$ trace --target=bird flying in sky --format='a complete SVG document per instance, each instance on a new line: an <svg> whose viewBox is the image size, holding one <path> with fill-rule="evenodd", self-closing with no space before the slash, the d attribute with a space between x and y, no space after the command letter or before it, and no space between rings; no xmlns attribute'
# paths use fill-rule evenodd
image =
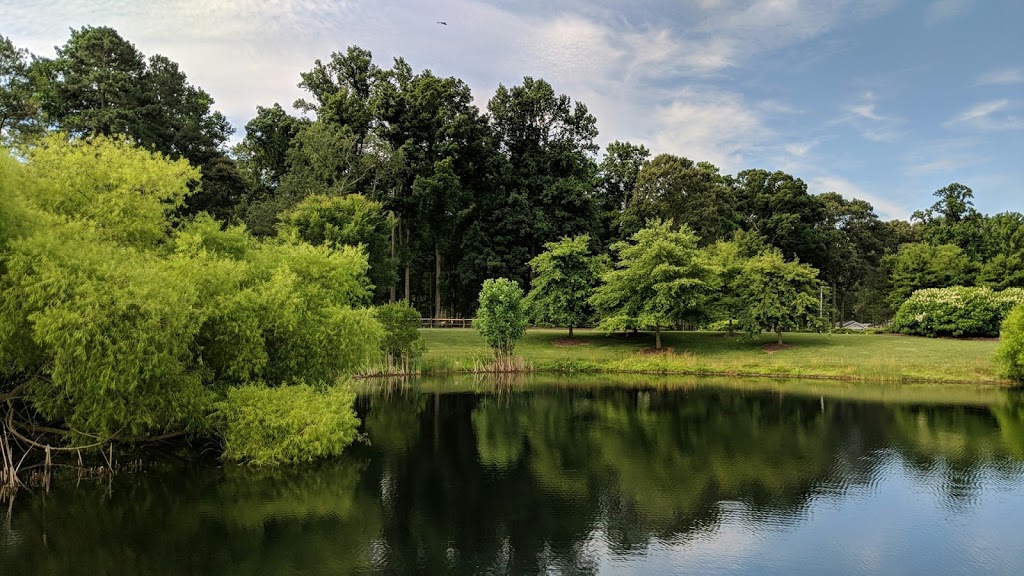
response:
<svg viewBox="0 0 1024 576"><path fill-rule="evenodd" d="M447 25L447 22L443 21L438 21L435 23L443 25Z"/></svg>

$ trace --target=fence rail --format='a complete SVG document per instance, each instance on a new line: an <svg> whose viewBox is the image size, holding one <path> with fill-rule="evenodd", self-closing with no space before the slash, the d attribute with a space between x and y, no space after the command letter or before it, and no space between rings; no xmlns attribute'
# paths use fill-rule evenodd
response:
<svg viewBox="0 0 1024 576"><path fill-rule="evenodd" d="M472 328L473 319L463 318L421 318L421 328Z"/></svg>

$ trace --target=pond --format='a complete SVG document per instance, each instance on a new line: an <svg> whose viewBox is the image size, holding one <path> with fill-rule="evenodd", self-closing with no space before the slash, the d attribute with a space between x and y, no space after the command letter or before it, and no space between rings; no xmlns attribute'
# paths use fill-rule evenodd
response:
<svg viewBox="0 0 1024 576"><path fill-rule="evenodd" d="M253 470L153 455L142 472L121 472L111 479L55 480L48 493L22 490L1 517L0 574L151 574L538 573L669 574L1024 573L1024 541L1019 534L1024 511L1024 400L1007 391L972 387L902 388L844 384L650 379L627 381L530 379L524 382L422 381L407 387L376 386L357 401L366 439L338 460L307 467Z"/></svg>

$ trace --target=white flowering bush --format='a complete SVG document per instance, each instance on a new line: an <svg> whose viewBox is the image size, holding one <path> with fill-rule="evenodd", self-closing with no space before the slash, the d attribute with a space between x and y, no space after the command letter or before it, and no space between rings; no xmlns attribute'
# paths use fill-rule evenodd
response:
<svg viewBox="0 0 1024 576"><path fill-rule="evenodd" d="M957 286L940 289L935 288L916 290L900 307L893 322L893 330L901 333L933 337L943 336L964 337L994 337L999 335L1000 325L1014 307L1024 302L1024 289L1012 288L999 292L986 287L968 287Z"/></svg>

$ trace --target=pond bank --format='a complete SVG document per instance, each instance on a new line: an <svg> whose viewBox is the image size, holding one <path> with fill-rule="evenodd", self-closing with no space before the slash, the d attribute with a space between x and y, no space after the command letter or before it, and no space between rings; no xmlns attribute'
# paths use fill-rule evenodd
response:
<svg viewBox="0 0 1024 576"><path fill-rule="evenodd" d="M530 329L515 350L530 371L566 374L587 373L621 373L816 379L902 383L924 382L984 384L1009 386L1011 382L1001 377L993 358L999 342L986 340L931 339L888 334L820 334L786 333L786 347L773 347L775 335L765 335L753 339L716 332L663 332L665 352L653 353L653 338L650 334L610 335L591 330L576 330L572 342L568 342L566 330ZM428 351L422 361L421 374L432 375L485 371L491 352L476 331L453 329L423 329Z"/></svg>

